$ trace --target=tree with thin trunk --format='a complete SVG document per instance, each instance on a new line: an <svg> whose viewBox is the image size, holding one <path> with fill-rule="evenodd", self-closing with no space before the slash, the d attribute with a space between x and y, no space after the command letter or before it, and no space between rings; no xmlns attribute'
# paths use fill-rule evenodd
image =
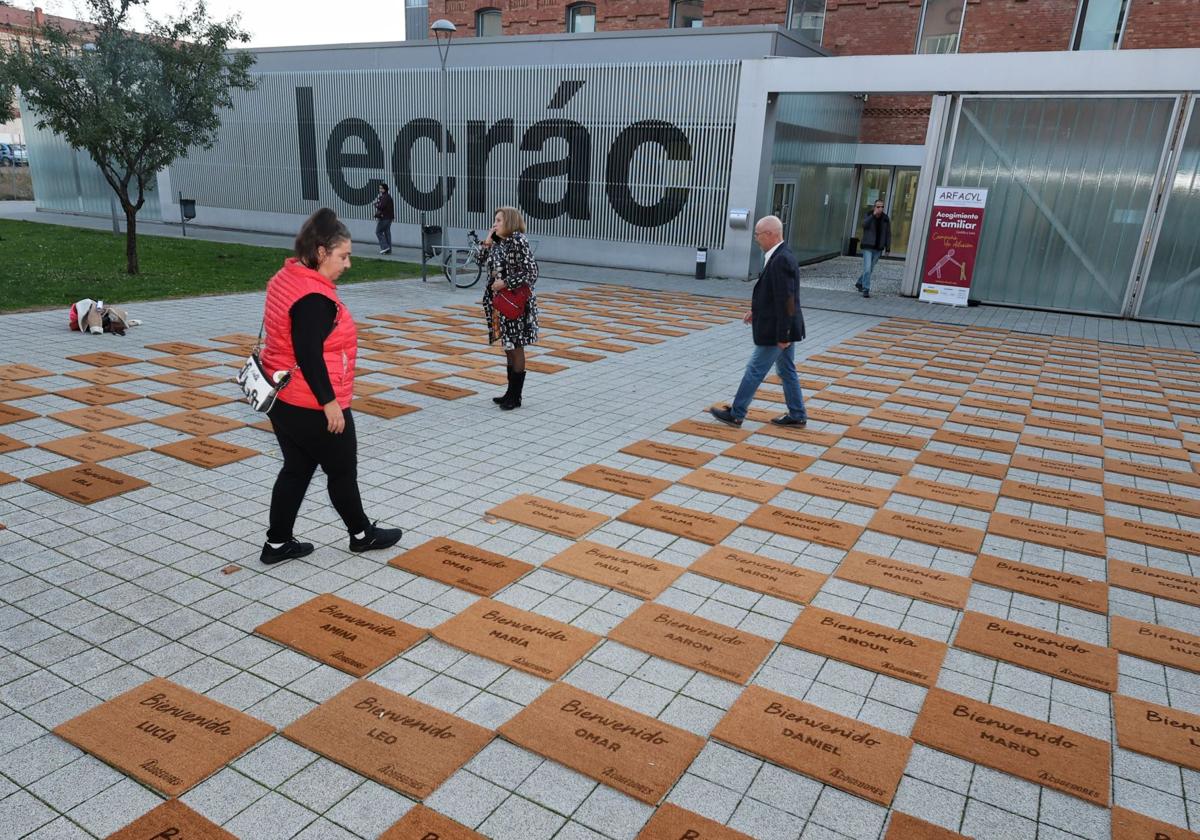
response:
<svg viewBox="0 0 1200 840"><path fill-rule="evenodd" d="M85 0L88 18L83 29L66 32L50 22L39 30L38 38L18 43L4 59L5 77L17 85L39 129L50 128L75 148L88 152L119 201L126 219L126 271L132 276L139 272L135 220L158 173L193 147L208 149L213 145L223 111L233 107L232 91L253 89L255 83L249 72L255 59L248 52L229 52L230 46L249 40L236 15L220 22L210 18L203 0L180 8L177 16L162 21L147 17L146 33L133 31L130 19L132 8L146 5L146 0Z"/></svg>

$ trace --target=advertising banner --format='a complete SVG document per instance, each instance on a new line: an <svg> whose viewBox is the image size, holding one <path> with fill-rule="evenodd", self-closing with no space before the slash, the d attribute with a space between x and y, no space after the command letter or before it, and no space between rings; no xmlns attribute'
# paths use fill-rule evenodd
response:
<svg viewBox="0 0 1200 840"><path fill-rule="evenodd" d="M932 210L921 281L919 300L966 307L978 249L987 193L986 189L941 186L937 188Z"/></svg>

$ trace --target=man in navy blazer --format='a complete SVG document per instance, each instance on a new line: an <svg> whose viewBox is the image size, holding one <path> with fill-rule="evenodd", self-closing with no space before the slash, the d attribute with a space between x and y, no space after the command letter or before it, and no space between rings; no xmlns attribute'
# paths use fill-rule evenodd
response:
<svg viewBox="0 0 1200 840"><path fill-rule="evenodd" d="M754 230L755 240L764 252L764 267L753 290L751 311L744 316L743 322L752 325L754 349L732 404L709 409L717 420L733 426L741 426L753 397L773 364L781 380L788 410L787 414L770 420L774 425L804 427L807 423L807 415L794 359L795 342L805 339L805 325L799 301L799 278L797 261L783 239L781 219L772 215L759 219Z"/></svg>

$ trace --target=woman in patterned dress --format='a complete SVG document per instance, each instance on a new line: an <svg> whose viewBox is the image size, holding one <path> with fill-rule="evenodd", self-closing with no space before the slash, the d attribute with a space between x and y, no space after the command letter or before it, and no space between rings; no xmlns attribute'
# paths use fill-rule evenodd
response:
<svg viewBox="0 0 1200 840"><path fill-rule="evenodd" d="M532 292L538 278L538 269L529 241L525 235L525 222L519 210L510 206L496 208L492 230L483 240L479 261L488 268L489 283L484 292L482 303L488 327L489 343L500 341L506 353L508 388L504 395L492 399L503 411L520 407L525 376L525 346L536 342L538 335L538 312L536 298ZM521 315L515 318L507 318L496 309L494 302L496 294L502 292L511 295L530 295Z"/></svg>

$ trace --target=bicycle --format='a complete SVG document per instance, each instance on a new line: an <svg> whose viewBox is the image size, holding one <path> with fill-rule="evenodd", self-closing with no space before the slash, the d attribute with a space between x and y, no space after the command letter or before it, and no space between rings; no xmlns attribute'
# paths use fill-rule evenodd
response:
<svg viewBox="0 0 1200 840"><path fill-rule="evenodd" d="M458 288L470 288L478 282L483 272L483 264L478 258L483 252L479 238L474 230L470 230L467 235L470 242L468 248L447 248L443 250L442 261L442 269L446 279L454 284Z"/></svg>

